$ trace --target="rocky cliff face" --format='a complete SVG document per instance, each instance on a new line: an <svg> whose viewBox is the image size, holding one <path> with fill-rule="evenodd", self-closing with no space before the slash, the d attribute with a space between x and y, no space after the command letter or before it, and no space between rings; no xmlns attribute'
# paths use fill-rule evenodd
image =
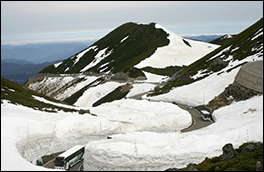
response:
<svg viewBox="0 0 264 172"><path fill-rule="evenodd" d="M236 83L232 83L234 84L231 84L227 87L225 89L221 94L217 96L208 103L207 106L214 110L221 108L221 107L229 105L234 101L238 102L239 101L246 100L254 96L258 95L262 95L263 93L258 92L254 90L248 88Z"/></svg>

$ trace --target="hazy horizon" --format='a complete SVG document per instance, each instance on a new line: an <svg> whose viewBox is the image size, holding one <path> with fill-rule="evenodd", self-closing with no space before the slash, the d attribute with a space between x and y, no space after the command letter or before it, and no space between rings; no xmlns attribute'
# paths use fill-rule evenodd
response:
<svg viewBox="0 0 264 172"><path fill-rule="evenodd" d="M8 44L18 44L56 42L85 41L98 40L119 26L127 22L143 23L147 24L153 22L160 24L176 34L183 36L192 35L197 35L236 34L242 31L263 17L263 1L1 1L1 45Z"/></svg>

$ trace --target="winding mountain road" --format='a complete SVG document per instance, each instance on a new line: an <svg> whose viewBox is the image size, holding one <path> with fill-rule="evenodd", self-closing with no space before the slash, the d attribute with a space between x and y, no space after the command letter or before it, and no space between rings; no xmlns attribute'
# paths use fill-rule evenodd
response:
<svg viewBox="0 0 264 172"><path fill-rule="evenodd" d="M204 121L201 116L203 115L196 109L195 108L189 109L187 105L179 104L178 106L183 109L187 111L191 114L192 118L192 122L193 121L191 126L187 128L181 130L181 132L188 132L190 131L199 129L207 126L213 123L211 120L207 121Z"/></svg>

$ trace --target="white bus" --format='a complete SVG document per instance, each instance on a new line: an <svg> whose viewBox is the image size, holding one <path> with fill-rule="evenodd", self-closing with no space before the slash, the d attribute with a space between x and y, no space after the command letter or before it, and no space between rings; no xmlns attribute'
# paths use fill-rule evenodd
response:
<svg viewBox="0 0 264 172"><path fill-rule="evenodd" d="M62 169L67 170L73 166L77 163L82 160L84 154L85 148L85 146L81 145L77 145L57 156L54 162L54 165L55 169Z"/></svg>

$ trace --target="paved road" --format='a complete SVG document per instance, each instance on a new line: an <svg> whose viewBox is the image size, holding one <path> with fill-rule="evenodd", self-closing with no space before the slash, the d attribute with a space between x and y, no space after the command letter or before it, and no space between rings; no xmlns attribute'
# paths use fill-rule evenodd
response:
<svg viewBox="0 0 264 172"><path fill-rule="evenodd" d="M257 62L252 62L245 65L244 66L243 68L249 72L258 76L263 76L263 61L255 61Z"/></svg>
<svg viewBox="0 0 264 172"><path fill-rule="evenodd" d="M194 108L190 109L189 109L187 105L178 104L179 107L183 109L188 111L191 114L193 122L191 126L185 129L181 130L181 132L186 132L199 129L207 126L213 123L211 120L207 121L205 121L203 120L201 115L202 115L198 110Z"/></svg>

